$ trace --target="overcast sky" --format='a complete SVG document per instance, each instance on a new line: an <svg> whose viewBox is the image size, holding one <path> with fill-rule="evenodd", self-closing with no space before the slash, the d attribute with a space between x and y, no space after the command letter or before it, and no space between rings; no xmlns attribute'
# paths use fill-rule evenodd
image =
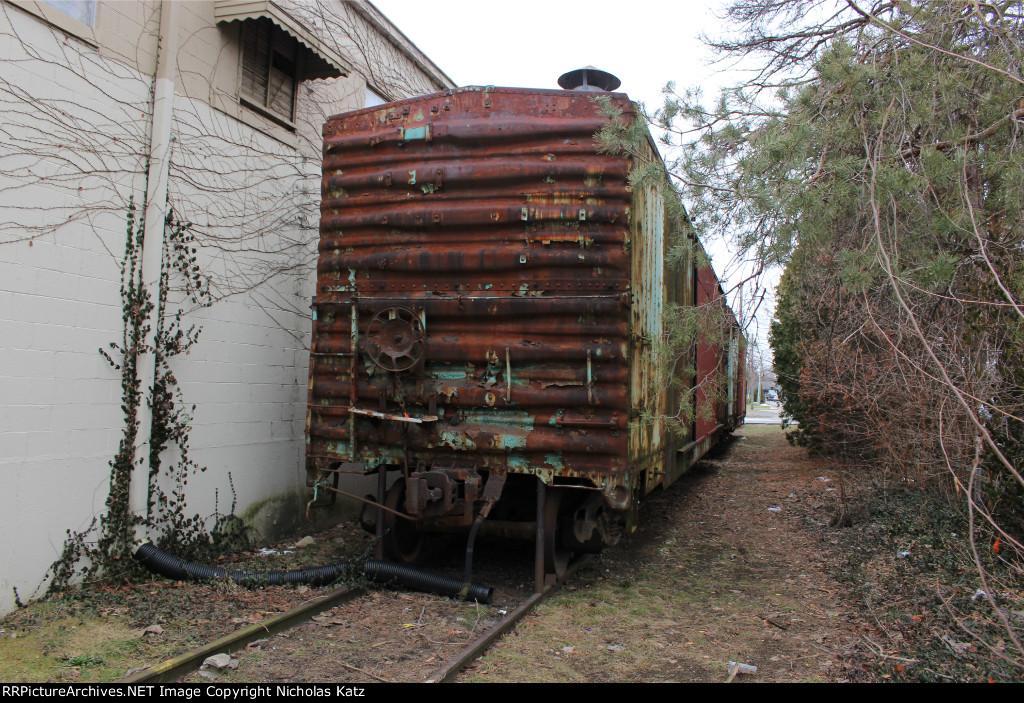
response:
<svg viewBox="0 0 1024 703"><path fill-rule="evenodd" d="M556 80L564 72L591 64L622 79L621 90L636 100L655 105L660 102L660 90L670 79L682 84L706 82L713 70L707 64L711 55L698 39L702 31L716 32L718 23L710 8L719 4L683 0L581 1L571 0L520 0L497 2L458 0L373 0L374 4L459 85L490 85L537 88L558 88Z"/></svg>
<svg viewBox="0 0 1024 703"><path fill-rule="evenodd" d="M701 34L720 35L725 29L716 15L722 1L699 2L691 0L589 0L506 0L498 2L483 0L372 0L377 7L458 85L488 85L536 88L557 88L557 78L564 72L590 65L614 74L623 81L619 90L652 108L661 104L661 88L669 81L675 81L679 89L700 85L708 97L716 95L720 86L733 83L739 77L712 63L715 57L700 39ZM717 274L728 283L742 278L741 268L721 243L706 242ZM767 323L775 306L770 292L750 331L767 350ZM743 297L752 298L749 289Z"/></svg>

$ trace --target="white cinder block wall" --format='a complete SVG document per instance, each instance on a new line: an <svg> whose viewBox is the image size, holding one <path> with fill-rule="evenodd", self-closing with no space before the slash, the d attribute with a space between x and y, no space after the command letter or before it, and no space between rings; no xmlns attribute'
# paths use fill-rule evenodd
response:
<svg viewBox="0 0 1024 703"><path fill-rule="evenodd" d="M81 532L102 513L109 486L110 463L123 433L120 376L97 351L121 340L120 266L124 250L129 199L142 207L161 2L98 2L94 30L79 37L8 2L0 4L0 312L0 538L0 613L14 607L15 590L24 601L45 591L44 573L60 552L68 530ZM297 517L283 498L300 496L304 490L304 430L311 299L314 291L320 168L320 127L326 115L363 107L368 85L396 99L454 85L379 15L370 23L348 5L338 4L357 36L373 36L380 66L368 66L349 40L339 41L339 50L359 57L349 78L301 84L294 134L244 111L237 102L238 27L215 25L211 2L184 3L176 87L169 196L178 218L196 223L199 267L212 278L213 306L196 309L185 301L185 324L203 327L198 345L171 363L187 405L195 405L190 442L192 459L207 471L189 477L187 513L207 516L234 508L237 515L261 513L263 527ZM372 85L373 73L407 76L388 86ZM174 452L166 452L164 466L175 462Z"/></svg>
<svg viewBox="0 0 1024 703"><path fill-rule="evenodd" d="M12 608L15 587L23 600L32 596L63 545L66 530L84 530L103 509L109 482L109 462L116 452L123 425L118 374L97 352L121 336L119 260L124 250L126 205L131 194L144 188L138 116L149 112L149 83L136 72L131 72L15 8L0 7L0 133L0 341L0 519L0 611Z"/></svg>

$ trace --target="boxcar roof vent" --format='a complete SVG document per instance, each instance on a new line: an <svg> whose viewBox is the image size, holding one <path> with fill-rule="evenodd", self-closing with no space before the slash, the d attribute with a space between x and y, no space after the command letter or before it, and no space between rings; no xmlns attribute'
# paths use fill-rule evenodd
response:
<svg viewBox="0 0 1024 703"><path fill-rule="evenodd" d="M558 82L559 86L567 90L573 90L603 92L615 91L621 84L619 78L607 72L597 69L591 65L565 73L559 77Z"/></svg>

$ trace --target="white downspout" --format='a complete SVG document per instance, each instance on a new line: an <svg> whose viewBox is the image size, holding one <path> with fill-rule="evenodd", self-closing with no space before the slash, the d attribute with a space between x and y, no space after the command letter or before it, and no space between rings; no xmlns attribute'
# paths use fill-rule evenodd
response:
<svg viewBox="0 0 1024 703"><path fill-rule="evenodd" d="M153 347L159 312L156 308L158 300L167 207L174 91L177 68L179 3L172 0L162 0L160 8L159 39L156 67L145 206L141 270L142 280L153 306L146 323L150 329L143 343ZM155 357L153 353L147 352L139 357L139 375L143 394L147 401L142 403L138 411L139 429L136 444L136 462L129 490L129 507L135 515L146 516L149 497L149 448L151 436L152 412L148 404L156 376Z"/></svg>

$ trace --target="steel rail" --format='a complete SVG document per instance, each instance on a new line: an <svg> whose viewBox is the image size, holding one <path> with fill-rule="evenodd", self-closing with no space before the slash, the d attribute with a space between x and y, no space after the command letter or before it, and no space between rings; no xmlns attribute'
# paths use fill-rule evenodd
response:
<svg viewBox="0 0 1024 703"><path fill-rule="evenodd" d="M233 652L243 649L247 644L293 628L317 614L365 594L366 588L341 588L285 612L249 626L178 656L124 677L117 683L136 684L172 682L200 668L207 658L216 654ZM425 683L443 683L452 681L465 667L484 653L539 604L559 590L566 580L592 561L592 555L585 555L569 566L563 582L544 586L543 592L535 593L431 675Z"/></svg>
<svg viewBox="0 0 1024 703"><path fill-rule="evenodd" d="M566 580L592 561L592 555L584 555L569 567L562 582L545 586L542 592L535 593L509 614L432 674L424 683L449 683L469 664L481 656L495 643L516 625L521 619L538 605L559 590Z"/></svg>
<svg viewBox="0 0 1024 703"><path fill-rule="evenodd" d="M292 628L319 613L363 595L366 591L362 588L339 588L327 594L263 621L249 626L178 656L124 677L118 683L134 684L149 683L169 683L200 668L207 658L216 654L234 652L244 648L247 644Z"/></svg>

